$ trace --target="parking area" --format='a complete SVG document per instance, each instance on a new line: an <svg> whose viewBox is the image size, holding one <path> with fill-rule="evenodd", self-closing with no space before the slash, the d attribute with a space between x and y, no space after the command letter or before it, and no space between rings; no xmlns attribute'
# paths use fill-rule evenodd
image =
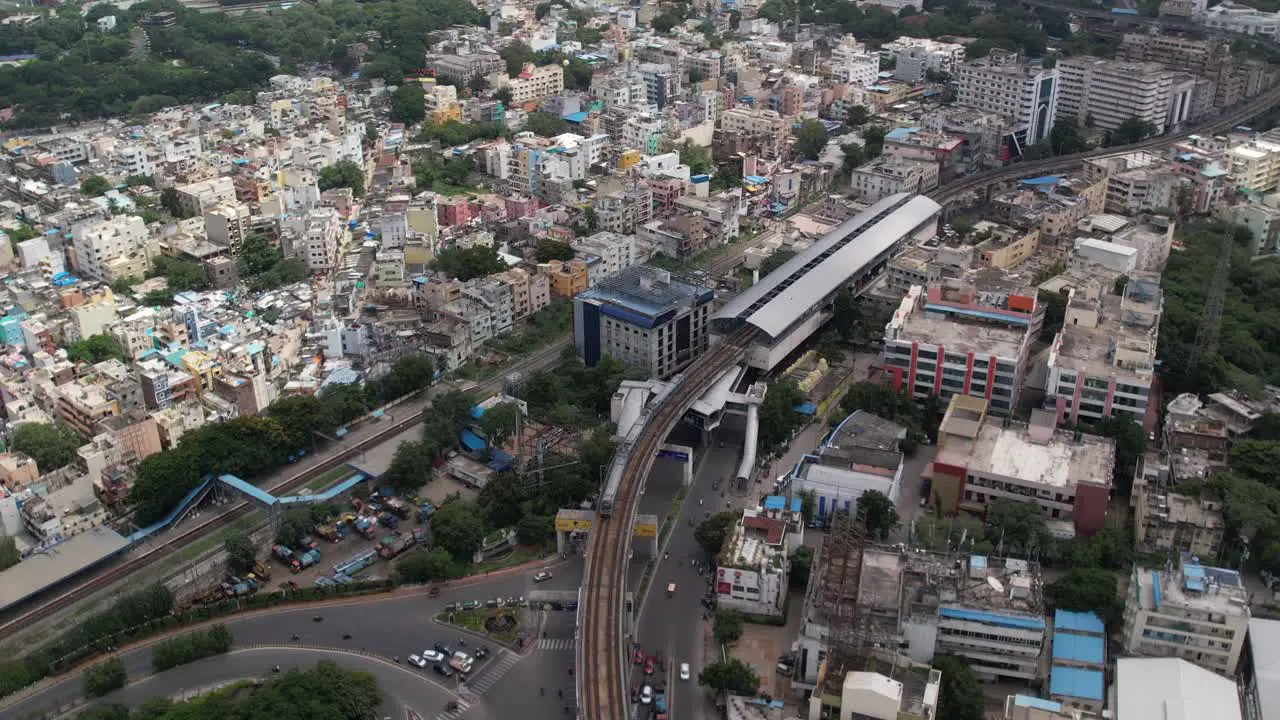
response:
<svg viewBox="0 0 1280 720"><path fill-rule="evenodd" d="M761 680L760 691L768 694L772 697L787 700L792 697L789 679L778 673L776 669L779 659L789 653L793 641L798 635L804 595L794 592L791 597L787 625L779 626L750 623L744 624L742 635L730 650L732 657L739 659L751 666Z"/></svg>

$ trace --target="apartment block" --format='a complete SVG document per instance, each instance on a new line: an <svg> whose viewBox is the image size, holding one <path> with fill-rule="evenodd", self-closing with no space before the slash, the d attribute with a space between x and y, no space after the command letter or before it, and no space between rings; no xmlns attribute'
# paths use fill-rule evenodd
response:
<svg viewBox="0 0 1280 720"><path fill-rule="evenodd" d="M1162 302L1158 276L1150 273L1136 273L1129 278L1122 296L1104 292L1097 282L1070 289L1064 325L1052 344L1048 361L1048 376L1045 406L1071 422L1093 423L1118 413L1148 427L1154 422L1148 415Z"/></svg>
<svg viewBox="0 0 1280 720"><path fill-rule="evenodd" d="M1016 408L1031 345L1036 335L1039 322L1035 291L984 292L971 287L952 285L938 285L927 288L912 286L885 328L882 366L894 389L904 389L914 397L938 396L944 399L959 394L983 398L992 412L1008 415Z"/></svg>
<svg viewBox="0 0 1280 720"><path fill-rule="evenodd" d="M1224 155L1224 160L1237 189L1246 193L1268 193L1280 187L1280 144L1258 138L1244 144L1229 148Z"/></svg>
<svg viewBox="0 0 1280 720"><path fill-rule="evenodd" d="M1249 595L1238 571L1202 565L1194 556L1183 554L1178 567L1170 569L1133 568L1125 604L1123 628L1123 650L1126 655L1178 658L1227 677L1235 675L1245 641L1250 618Z"/></svg>
<svg viewBox="0 0 1280 720"><path fill-rule="evenodd" d="M1046 648L1047 633L1039 569L1036 564L1012 558L1001 560L973 554L967 560L967 588L952 602L944 601L938 609L936 649L934 654L951 654L965 659L981 679L1034 681L1043 677L1042 658Z"/></svg>
<svg viewBox="0 0 1280 720"><path fill-rule="evenodd" d="M282 248L286 255L299 257L306 263L309 270L316 273L328 272L336 267L340 253L345 247L345 226L336 208L326 206L314 208L288 225L281 239Z"/></svg>
<svg viewBox="0 0 1280 720"><path fill-rule="evenodd" d="M721 117L721 131L728 135L759 141L764 156L777 156L785 146L789 125L785 118L773 110L756 110L745 107L736 107L724 112Z"/></svg>
<svg viewBox="0 0 1280 720"><path fill-rule="evenodd" d="M918 193L936 187L938 183L938 168L936 164L891 157L880 157L854 169L851 176L852 188L862 201L870 203L898 193Z"/></svg>
<svg viewBox="0 0 1280 720"><path fill-rule="evenodd" d="M601 281L637 264L638 260L634 235L624 235L606 231L602 231L574 241L572 245L578 256L588 259L597 258L596 262L590 262L593 284Z"/></svg>
<svg viewBox="0 0 1280 720"><path fill-rule="evenodd" d="M216 206L207 211L204 216L206 235L210 241L227 248L234 254L238 254L245 238L252 233L251 213L248 205L236 202Z"/></svg>
<svg viewBox="0 0 1280 720"><path fill-rule="evenodd" d="M649 266L639 265L623 271L617 275L577 295L574 299L574 339L578 353L587 365L594 366L602 357L611 357L630 367L644 371L652 378L667 379L687 366L708 347L710 310L715 291Z"/></svg>
<svg viewBox="0 0 1280 720"><path fill-rule="evenodd" d="M553 64L537 67L527 63L520 73L510 80L511 99L514 104L522 104L527 102L540 100L563 93L564 89L564 68L558 64Z"/></svg>
<svg viewBox="0 0 1280 720"><path fill-rule="evenodd" d="M622 190L597 198L594 207L598 217L600 229L622 235L634 233L637 227L653 220L653 195L644 182L630 185Z"/></svg>
<svg viewBox="0 0 1280 720"><path fill-rule="evenodd" d="M178 206L183 217L200 217L213 207L237 201L233 179L229 177L219 177L212 179L180 186L176 188Z"/></svg>
<svg viewBox="0 0 1280 720"><path fill-rule="evenodd" d="M1194 83L1184 83L1185 77L1166 69L1158 63L1121 62L1089 56L1065 58L1058 66L1060 80L1057 108L1057 118L1112 131L1131 118L1149 123L1157 134L1190 118Z"/></svg>
<svg viewBox="0 0 1280 720"><path fill-rule="evenodd" d="M119 215L112 218L75 226L72 231L72 245L78 271L89 278L106 282L129 276L121 274L123 269L131 269L133 265L140 263L144 271L149 265L148 243L149 233L142 218L130 215ZM139 276L145 273L135 273Z"/></svg>
<svg viewBox="0 0 1280 720"><path fill-rule="evenodd" d="M986 58L961 64L956 71L958 104L1015 118L1023 145L1032 145L1047 137L1057 113L1059 73L1056 68L1046 69L1041 66L1025 65L1019 54L1003 50L993 50Z"/></svg>
<svg viewBox="0 0 1280 720"><path fill-rule="evenodd" d="M1075 534L1092 535L1104 527L1115 457L1115 445L1112 439L1057 429L1052 412L1034 410L1029 423L988 418L986 400L957 394L951 400L939 431L937 455L929 470L934 502L941 503L942 512L957 512L960 508L981 512L997 500L1036 503L1050 521L1071 519Z"/></svg>

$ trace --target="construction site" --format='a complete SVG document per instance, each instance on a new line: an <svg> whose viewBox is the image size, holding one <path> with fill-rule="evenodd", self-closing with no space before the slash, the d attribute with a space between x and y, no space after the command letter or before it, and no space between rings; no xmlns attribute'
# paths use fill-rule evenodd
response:
<svg viewBox="0 0 1280 720"><path fill-rule="evenodd" d="M813 561L814 573L806 593L800 634L794 646L795 665L792 686L800 700L808 695L809 718L840 716L840 707L871 687L892 689L904 717L929 717L927 708L936 702L937 673L929 666L935 655L948 654L964 657L983 679L1035 683L1047 675L1046 627L1040 570L1035 562L956 553L944 554L900 546L872 546L856 521L839 512ZM882 676L890 682L868 685L867 674Z"/></svg>

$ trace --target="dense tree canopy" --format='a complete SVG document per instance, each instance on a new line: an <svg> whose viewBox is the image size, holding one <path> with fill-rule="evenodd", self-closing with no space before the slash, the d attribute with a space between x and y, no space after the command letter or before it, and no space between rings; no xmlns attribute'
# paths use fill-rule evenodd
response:
<svg viewBox="0 0 1280 720"><path fill-rule="evenodd" d="M124 350L118 340L112 335L101 333L72 343L67 346L68 359L73 362L83 362L93 364L110 359L124 360L125 356Z"/></svg>
<svg viewBox="0 0 1280 720"><path fill-rule="evenodd" d="M977 675L964 659L950 655L941 655L934 658L931 665L941 672L942 677L938 700L938 717L948 720L984 720L985 700Z"/></svg>
<svg viewBox="0 0 1280 720"><path fill-rule="evenodd" d="M797 155L803 158L813 160L818 158L828 141L826 129L821 122L813 119L805 119L794 132L796 138L795 149Z"/></svg>
<svg viewBox="0 0 1280 720"><path fill-rule="evenodd" d="M737 513L725 511L716 513L700 522L696 527L694 533L695 539L703 550L709 554L715 556L719 554L730 531L739 517Z"/></svg>
<svg viewBox="0 0 1280 720"><path fill-rule="evenodd" d="M67 465L75 459L77 449L84 444L84 440L77 434L68 428L41 423L28 423L19 424L13 431L10 446L13 450L24 453L34 459L37 467L42 474L54 471Z"/></svg>
<svg viewBox="0 0 1280 720"><path fill-rule="evenodd" d="M883 541L899 523L899 517L892 500L881 492L876 490L867 490L860 495L857 500L857 517L861 519L869 534Z"/></svg>
<svg viewBox="0 0 1280 720"><path fill-rule="evenodd" d="M425 95L423 88L415 83L406 83L398 87L392 96L389 116L393 121L403 123L407 125L415 125L420 123L426 118Z"/></svg>
<svg viewBox="0 0 1280 720"><path fill-rule="evenodd" d="M704 667L698 676L698 683L716 692L725 692L739 695L754 696L759 689L760 681L752 668L740 659L732 658L727 661L718 661Z"/></svg>
<svg viewBox="0 0 1280 720"><path fill-rule="evenodd" d="M337 188L349 188L356 197L361 197L364 193L365 174L361 167L351 160L342 160L321 169L317 183L321 191ZM417 92L422 93L419 87Z"/></svg>
<svg viewBox="0 0 1280 720"><path fill-rule="evenodd" d="M438 253L432 263L432 267L451 277L464 281L486 276L503 271L508 267L492 246L477 246L469 248L458 247L446 249Z"/></svg>

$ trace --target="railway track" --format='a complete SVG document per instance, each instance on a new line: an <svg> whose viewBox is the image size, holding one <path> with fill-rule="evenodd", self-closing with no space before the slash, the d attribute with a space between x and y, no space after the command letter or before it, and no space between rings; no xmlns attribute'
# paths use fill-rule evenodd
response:
<svg viewBox="0 0 1280 720"><path fill-rule="evenodd" d="M87 575L77 584L39 606L6 621L0 628L0 637L44 619L56 612L127 576L166 558L202 536L221 528L255 510L253 505L246 501L237 504L219 515L206 519L176 535L164 537L164 545L157 545L140 554L104 568L97 573ZM410 415L387 426L375 434L348 447L336 454L265 489L274 496L293 490L316 476L344 463L353 457L410 429L421 422L423 411L418 410ZM517 365L513 370L528 370L533 369L558 356L569 343L567 338L551 344ZM502 380L498 378L478 385L474 390L478 393L489 392L500 388Z"/></svg>
<svg viewBox="0 0 1280 720"><path fill-rule="evenodd" d="M739 358L758 330L747 326L737 331L690 366L681 385L653 415L633 448L610 517L598 519L598 528L591 535L586 586L586 612L583 640L581 678L586 715L593 720L624 720L628 715L628 698L624 687L625 665L622 636L625 607L625 571L629 556L628 548L637 505L637 494L652 466L657 450L689 406L714 380L725 366Z"/></svg>

